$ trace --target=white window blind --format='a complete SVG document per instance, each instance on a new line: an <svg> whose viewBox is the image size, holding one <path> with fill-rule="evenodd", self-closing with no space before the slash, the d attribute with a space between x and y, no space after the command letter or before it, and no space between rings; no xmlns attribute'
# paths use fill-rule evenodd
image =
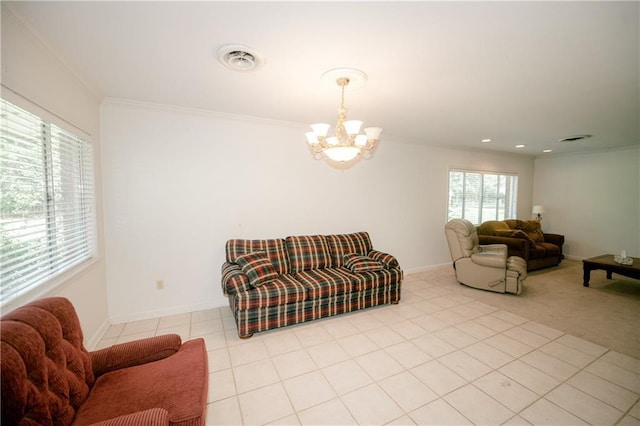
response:
<svg viewBox="0 0 640 426"><path fill-rule="evenodd" d="M477 225L487 220L502 220L516 217L517 191L517 176L510 174L456 170L449 170L449 201L448 220L455 218L464 218Z"/></svg>
<svg viewBox="0 0 640 426"><path fill-rule="evenodd" d="M7 301L27 290L44 283L93 256L95 251L95 225L94 202L93 161L91 144L67 131L32 114L0 98L0 304Z"/></svg>

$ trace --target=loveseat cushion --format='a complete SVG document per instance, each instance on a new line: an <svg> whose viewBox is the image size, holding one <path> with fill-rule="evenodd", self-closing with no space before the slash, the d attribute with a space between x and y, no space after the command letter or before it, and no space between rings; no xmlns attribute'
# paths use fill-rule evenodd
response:
<svg viewBox="0 0 640 426"><path fill-rule="evenodd" d="M273 267L270 260L267 256L265 252L260 251L245 254L237 257L236 261L243 271L249 278L250 283L253 287L257 287L278 277L278 274Z"/></svg>
<svg viewBox="0 0 640 426"><path fill-rule="evenodd" d="M542 242L544 243L539 243L536 245L541 246L545 249L545 255L546 257L553 256L559 256L561 255L561 251L560 247L554 244L546 242Z"/></svg>
<svg viewBox="0 0 640 426"><path fill-rule="evenodd" d="M344 256L344 267L353 272L375 271L383 269L382 263L367 256L358 255L352 253Z"/></svg>
<svg viewBox="0 0 640 426"><path fill-rule="evenodd" d="M279 275L277 278L256 288L235 294L237 308L241 310L267 307L299 302L306 300L307 295L305 286L290 275Z"/></svg>
<svg viewBox="0 0 640 426"><path fill-rule="evenodd" d="M330 235L326 236L327 241L331 252L332 264L333 267L339 267L343 265L344 256L350 254L367 255L372 248L372 244L368 232L356 232L358 233Z"/></svg>
<svg viewBox="0 0 640 426"><path fill-rule="evenodd" d="M486 221L477 227L477 231L479 235L499 235L495 232L500 231L510 231L511 227L504 221L497 221Z"/></svg>
<svg viewBox="0 0 640 426"><path fill-rule="evenodd" d="M322 235L309 235L307 236L290 236L286 238L286 246L289 257L291 273L296 274L302 271L317 269L328 268L332 266L330 253L327 242L326 237Z"/></svg>
<svg viewBox="0 0 640 426"><path fill-rule="evenodd" d="M355 278L349 271L343 268L337 269L329 268L317 269L302 271L295 275L296 280L302 283L305 287L307 291L307 295L308 299L319 299L338 295L350 292L352 283Z"/></svg>
<svg viewBox="0 0 640 426"><path fill-rule="evenodd" d="M493 235L498 236L505 237L518 238L526 240L532 248L535 247L535 241L526 233L520 229L513 229L505 230L499 229L501 230L495 230Z"/></svg>
<svg viewBox="0 0 640 426"><path fill-rule="evenodd" d="M165 408L168 412L170 424L189 425L194 426L204 424L204 418L208 385L207 353L203 339L196 339L184 343L178 352L168 358L142 365L114 371L100 376L96 382L89 396L76 415L74 425L85 425L159 407Z"/></svg>
<svg viewBox="0 0 640 426"><path fill-rule="evenodd" d="M249 240L239 239L233 239L227 241L225 248L226 254L226 261L230 263L236 263L238 257L246 254L260 251L265 252L271 261L272 265L278 274L284 274L289 273L289 266L287 252L285 245L285 241L281 239Z"/></svg>

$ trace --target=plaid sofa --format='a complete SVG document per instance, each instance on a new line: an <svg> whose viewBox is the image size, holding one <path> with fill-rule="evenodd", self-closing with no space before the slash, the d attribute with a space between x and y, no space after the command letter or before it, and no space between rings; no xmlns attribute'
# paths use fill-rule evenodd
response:
<svg viewBox="0 0 640 426"><path fill-rule="evenodd" d="M233 239L226 242L226 260L222 267L222 290L227 296L236 321L239 337L250 338L254 333L383 304L399 302L403 272L394 256L373 249L368 233L359 232L350 234L293 236L282 239L250 240Z"/></svg>

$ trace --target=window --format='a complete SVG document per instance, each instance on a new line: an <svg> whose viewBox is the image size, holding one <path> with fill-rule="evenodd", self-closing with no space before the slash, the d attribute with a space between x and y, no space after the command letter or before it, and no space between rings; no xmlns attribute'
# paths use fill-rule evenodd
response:
<svg viewBox="0 0 640 426"><path fill-rule="evenodd" d="M86 260L93 258L95 245L94 231L95 227L92 147L90 143L0 98L0 303L4 303L27 290L44 283Z"/></svg>
<svg viewBox="0 0 640 426"><path fill-rule="evenodd" d="M448 220L455 218L465 218L476 225L489 220L502 220L516 217L517 187L517 175L469 171L452 169L449 173L449 201Z"/></svg>

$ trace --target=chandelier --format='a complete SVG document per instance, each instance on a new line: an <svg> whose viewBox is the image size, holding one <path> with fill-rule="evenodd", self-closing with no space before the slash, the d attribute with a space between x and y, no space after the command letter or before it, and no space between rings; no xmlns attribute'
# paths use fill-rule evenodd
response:
<svg viewBox="0 0 640 426"><path fill-rule="evenodd" d="M312 131L305 134L310 147L315 154L323 153L328 158L333 161L343 163L353 160L364 150L369 151L376 147L382 129L378 127L368 127L363 129L364 134L360 134L360 129L363 123L358 120L347 120L346 113L347 109L344 104L345 87L351 84L359 87L363 85L366 80L366 74L359 70L348 68L341 68L327 71L321 78L326 81L335 81L341 90L341 103L338 112L338 119L335 129L335 135L327 137L331 125L324 123L311 124Z"/></svg>

